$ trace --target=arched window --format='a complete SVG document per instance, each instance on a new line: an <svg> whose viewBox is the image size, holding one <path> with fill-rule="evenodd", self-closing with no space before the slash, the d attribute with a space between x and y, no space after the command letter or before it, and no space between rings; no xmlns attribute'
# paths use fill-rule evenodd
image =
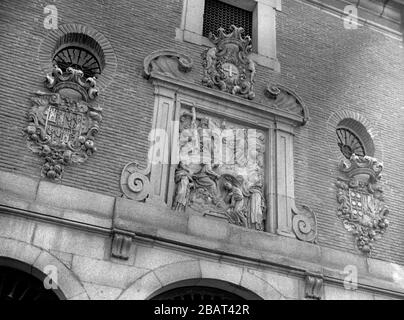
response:
<svg viewBox="0 0 404 320"><path fill-rule="evenodd" d="M361 156L373 156L375 150L372 138L366 129L361 123L356 120L349 118L341 120L337 126L336 131L337 143L339 147L342 154L348 159L354 154Z"/></svg>
<svg viewBox="0 0 404 320"><path fill-rule="evenodd" d="M0 301L35 301L58 300L60 299L52 289L46 289L42 281L31 274L9 266L0 266Z"/></svg>
<svg viewBox="0 0 404 320"><path fill-rule="evenodd" d="M216 279L198 279L189 279L176 282L161 288L148 298L152 300L174 300L197 301L212 301L235 300L258 300L263 299L251 291L238 285L233 284L228 282Z"/></svg>
<svg viewBox="0 0 404 320"><path fill-rule="evenodd" d="M152 300L173 300L196 301L211 301L234 300L244 300L243 298L235 294L221 289L203 286L190 286L186 287L181 287L166 291L154 297Z"/></svg>
<svg viewBox="0 0 404 320"><path fill-rule="evenodd" d="M71 67L77 70L81 70L84 74L84 78L98 76L102 71L105 66L105 59L103 51L100 45L92 38L84 34L78 33L69 33L59 38L56 44L53 56L53 62L57 64L59 68L61 68L64 73L67 68Z"/></svg>

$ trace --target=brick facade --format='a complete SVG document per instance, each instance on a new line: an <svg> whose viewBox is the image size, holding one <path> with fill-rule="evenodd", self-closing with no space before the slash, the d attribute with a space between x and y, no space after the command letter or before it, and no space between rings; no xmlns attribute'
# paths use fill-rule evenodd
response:
<svg viewBox="0 0 404 320"><path fill-rule="evenodd" d="M371 134L376 148L375 154L384 164L385 200L390 209L390 225L385 235L376 243L373 258L404 265L404 216L400 213L404 207L404 175L400 169L401 161L404 157L404 77L403 42L392 38L367 26L360 27L356 30L345 30L341 18L330 15L303 1L282 0L282 11L277 13L277 53L281 68L280 74L257 65L255 101L265 103L264 91L268 83L282 84L298 93L310 111L310 120L306 125L295 130L295 193L297 205L308 205L318 214L318 245L358 254L352 235L345 230L336 215L337 206L335 181L338 174L337 166L342 157L335 142L330 141L335 131L335 119L345 112L361 121ZM0 74L2 79L0 89L0 125L2 138L0 142L0 169L38 179L42 160L28 150L22 131L24 127L32 93L43 89L44 70L43 59L51 48L42 46L56 33L43 27L44 6L55 3L59 16L59 25L74 24L91 27L107 39L112 48L117 63L113 73L100 76L110 78L97 99L103 110L103 122L97 139L98 152L83 165L66 168L62 184L114 197L120 197L119 181L122 168L130 161L137 161L145 166L149 144L148 136L152 123L154 101L153 86L142 76L143 58L155 50L170 48L186 53L194 60L195 83L200 83L202 72L200 46L175 40L175 28L181 24L182 0L92 1L60 1L53 3L40 0L20 2L6 0L0 2Z"/></svg>

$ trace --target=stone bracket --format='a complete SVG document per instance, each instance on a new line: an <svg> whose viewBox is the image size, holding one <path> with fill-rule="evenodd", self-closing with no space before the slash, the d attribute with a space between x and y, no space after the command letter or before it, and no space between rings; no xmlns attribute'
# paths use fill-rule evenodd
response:
<svg viewBox="0 0 404 320"><path fill-rule="evenodd" d="M305 298L308 299L320 300L322 295L323 281L323 275L321 274L312 273L306 272L305 277Z"/></svg>
<svg viewBox="0 0 404 320"><path fill-rule="evenodd" d="M132 243L132 241L135 237L135 233L114 230L113 233L112 238L113 236L111 251L111 256L117 258L124 260L128 260Z"/></svg>

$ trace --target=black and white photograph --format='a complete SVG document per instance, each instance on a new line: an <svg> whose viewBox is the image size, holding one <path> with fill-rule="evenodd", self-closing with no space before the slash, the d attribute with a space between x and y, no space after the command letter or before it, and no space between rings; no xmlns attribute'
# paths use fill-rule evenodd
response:
<svg viewBox="0 0 404 320"><path fill-rule="evenodd" d="M282 312L292 309L292 301L307 304L333 300L404 300L404 0L0 0L0 304L69 300L131 300L130 311L142 319L258 319L258 314L270 310L276 301L284 300Z"/></svg>

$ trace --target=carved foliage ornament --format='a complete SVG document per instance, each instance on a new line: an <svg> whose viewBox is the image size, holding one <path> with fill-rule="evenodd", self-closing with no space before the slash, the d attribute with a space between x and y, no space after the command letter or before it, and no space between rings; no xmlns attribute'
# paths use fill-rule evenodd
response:
<svg viewBox="0 0 404 320"><path fill-rule="evenodd" d="M383 191L380 185L381 173L383 166L377 159L367 156L358 156L353 154L349 160L342 160L339 167L340 171L344 174L344 177L339 177L336 185L338 189L337 194L337 199L340 204L337 215L342 219L344 227L353 234L356 238L358 248L366 254L370 254L374 243L385 231L389 224L387 217L389 210L384 204Z"/></svg>
<svg viewBox="0 0 404 320"><path fill-rule="evenodd" d="M28 114L29 124L24 130L30 150L44 158L45 162L42 167L42 175L50 179L61 179L65 165L82 163L96 151L94 139L99 130L102 118L101 109L97 104L90 103L97 95L96 82L94 77L84 79L82 71L68 67L65 73L55 64L52 73L46 76L46 86L51 92L38 92L31 98L32 106Z"/></svg>
<svg viewBox="0 0 404 320"><path fill-rule="evenodd" d="M251 51L251 38L248 36L243 37L244 29L231 25L231 34L225 34L223 28L218 29L219 36L217 37L211 33L209 38L215 46L204 51L201 56L203 60L204 76L202 80L202 84L209 87L216 87L225 92L241 96L252 100L255 96L254 89L254 80L256 72L255 64L248 56Z"/></svg>

